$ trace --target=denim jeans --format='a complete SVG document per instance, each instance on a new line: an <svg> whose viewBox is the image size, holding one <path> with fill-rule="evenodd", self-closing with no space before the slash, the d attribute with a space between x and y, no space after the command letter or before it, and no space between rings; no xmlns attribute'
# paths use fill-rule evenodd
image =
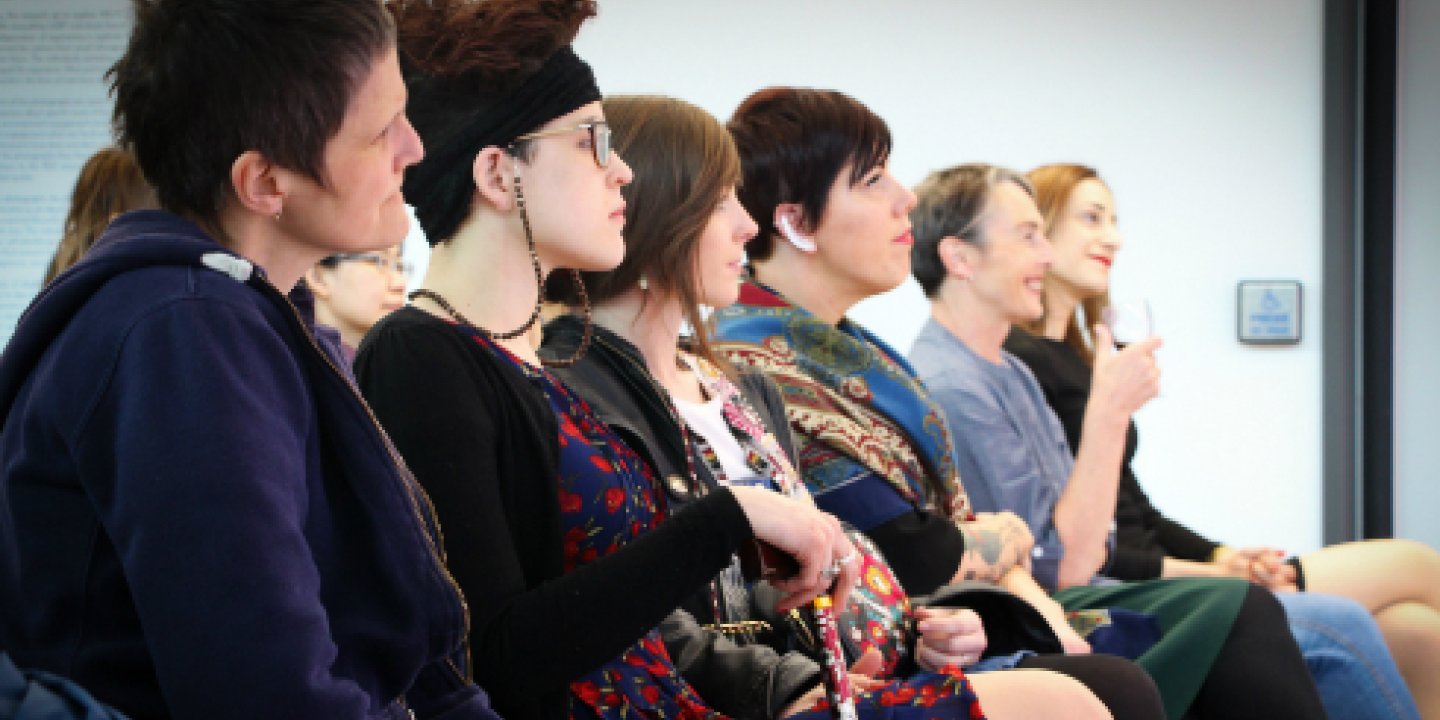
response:
<svg viewBox="0 0 1440 720"><path fill-rule="evenodd" d="M1276 594L1285 610L1294 636L1320 692L1327 713L1332 720L1419 720L1419 713L1373 618L1359 603L1339 596L1301 592L1282 592Z"/></svg>

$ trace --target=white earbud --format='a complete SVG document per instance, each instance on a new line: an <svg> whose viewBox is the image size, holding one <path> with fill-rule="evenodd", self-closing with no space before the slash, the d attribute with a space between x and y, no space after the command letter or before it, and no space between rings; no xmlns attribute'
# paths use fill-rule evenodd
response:
<svg viewBox="0 0 1440 720"><path fill-rule="evenodd" d="M781 216L779 220L778 228L783 236L797 249L805 253L812 253L816 252L817 248L815 241L811 238L801 235L794 227L788 216Z"/></svg>

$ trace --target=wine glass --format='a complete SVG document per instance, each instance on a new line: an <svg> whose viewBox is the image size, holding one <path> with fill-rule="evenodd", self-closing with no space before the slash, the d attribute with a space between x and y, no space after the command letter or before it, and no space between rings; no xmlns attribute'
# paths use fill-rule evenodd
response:
<svg viewBox="0 0 1440 720"><path fill-rule="evenodd" d="M1148 300L1140 299L1131 301L1112 303L1102 311L1102 321L1110 331L1116 349L1122 349L1129 344L1145 340L1154 335L1153 317Z"/></svg>

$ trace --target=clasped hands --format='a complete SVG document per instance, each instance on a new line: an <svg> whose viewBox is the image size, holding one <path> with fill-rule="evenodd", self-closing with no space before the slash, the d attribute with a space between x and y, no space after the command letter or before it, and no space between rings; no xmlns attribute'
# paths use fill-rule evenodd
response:
<svg viewBox="0 0 1440 720"><path fill-rule="evenodd" d="M1265 547L1237 548L1221 547L1216 550L1212 563L1219 567L1225 575L1244 578L1261 585L1273 591L1292 591L1297 589L1295 569L1284 562L1284 552L1278 549Z"/></svg>

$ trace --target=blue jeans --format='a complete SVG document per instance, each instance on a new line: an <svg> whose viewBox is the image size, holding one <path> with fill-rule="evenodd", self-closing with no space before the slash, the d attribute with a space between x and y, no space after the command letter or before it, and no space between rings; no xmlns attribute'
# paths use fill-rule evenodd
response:
<svg viewBox="0 0 1440 720"><path fill-rule="evenodd" d="M1298 592L1282 592L1276 594L1286 612L1294 636L1316 683L1328 716L1335 720L1419 720L1419 713L1375 622L1363 606L1349 599L1332 595Z"/></svg>

